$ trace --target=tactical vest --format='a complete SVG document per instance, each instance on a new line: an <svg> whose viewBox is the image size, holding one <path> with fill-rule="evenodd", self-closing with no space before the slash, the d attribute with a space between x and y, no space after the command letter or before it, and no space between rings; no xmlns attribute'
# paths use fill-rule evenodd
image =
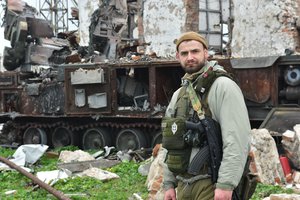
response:
<svg viewBox="0 0 300 200"><path fill-rule="evenodd" d="M168 150L166 161L169 169L173 172L178 174L187 172L191 151L193 146L187 144L184 140L184 136L187 131L185 124L185 120L191 119L195 117L195 113L192 107L191 101L189 95L187 91L187 87L184 83L180 89L177 100L175 106L175 112L173 117L164 117L162 121L162 130L163 138L162 143L163 147ZM218 77L223 76L230 77L230 75L223 70L213 70L213 67L210 67L207 71L200 75L194 80L193 85L196 92L199 96L197 97L201 100L202 107L207 117L211 117L211 112L210 112L207 100L207 95L212 84Z"/></svg>

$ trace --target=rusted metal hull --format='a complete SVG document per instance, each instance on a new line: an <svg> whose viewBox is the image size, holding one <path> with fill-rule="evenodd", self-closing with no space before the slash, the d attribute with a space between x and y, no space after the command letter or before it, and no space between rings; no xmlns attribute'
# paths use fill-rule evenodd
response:
<svg viewBox="0 0 300 200"><path fill-rule="evenodd" d="M33 141L44 141L44 131L47 136L47 141L51 142L54 131L59 129L63 138L67 138L65 145L77 145L82 147L82 140L86 138L98 140L97 145L105 142L100 138L109 137L113 145L117 144L116 138L121 137L121 140L133 140L135 144L148 147L159 141L160 124L166 108L174 91L180 86L181 78L184 73L178 61L160 61L125 63L106 63L61 65L57 66L59 73L51 79L43 79L32 77L32 74L12 72L1 73L0 77L2 81L0 85L0 92L1 96L0 107L2 114L1 121L12 121L9 127L5 128L4 133L14 129L17 134L17 138L20 143L24 140L24 132L31 127L29 137L34 137ZM280 57L270 62L262 62L269 64L259 67L251 67L246 64L239 67L233 66L229 59L218 59L219 63L224 66L226 70L233 74L244 95L253 128L258 128L266 118L272 109L284 106L299 107L298 85L292 85L287 83L285 76L294 65L297 70L297 65L300 61L299 56L289 58ZM289 80L294 84L298 81ZM273 121L269 117L268 122ZM299 121L293 120L294 124Z"/></svg>

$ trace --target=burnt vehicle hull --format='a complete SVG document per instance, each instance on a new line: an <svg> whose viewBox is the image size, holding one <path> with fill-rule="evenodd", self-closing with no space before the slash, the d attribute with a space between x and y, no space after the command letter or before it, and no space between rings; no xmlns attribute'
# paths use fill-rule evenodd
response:
<svg viewBox="0 0 300 200"><path fill-rule="evenodd" d="M7 82L0 87L2 113L1 122L5 124L1 134L20 143L43 143L55 147L71 145L76 145L84 149L99 148L106 146L115 146L119 149L135 149L152 147L161 140L160 127L161 119L172 94L180 85L180 78L183 74L181 67L176 61L168 61L164 62L148 62L121 64L78 64L56 66L58 72L50 78L36 78L33 73L5 72L0 74L1 79Z"/></svg>
<svg viewBox="0 0 300 200"><path fill-rule="evenodd" d="M0 87L1 101L1 122L5 124L2 131L2 135L6 135L6 139L20 143L43 143L55 147L71 145L76 145L84 149L102 148L106 146L116 146L119 150L145 148L152 147L157 143L161 142L160 126L162 117L174 91L180 86L181 78L184 73L178 61L160 61L117 63L73 64L56 66L55 76L48 75L48 79L36 78L33 73L11 72L0 73L1 83ZM300 56L282 56L251 59L218 59L219 64L223 65L228 72L232 73L236 81L243 92L248 110L252 128L267 128L274 132L281 133L291 128L300 121L299 103L300 71Z"/></svg>

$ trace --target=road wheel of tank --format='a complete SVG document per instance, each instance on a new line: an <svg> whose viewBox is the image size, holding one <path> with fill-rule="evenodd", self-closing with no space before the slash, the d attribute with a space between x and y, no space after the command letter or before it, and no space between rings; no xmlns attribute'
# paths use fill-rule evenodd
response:
<svg viewBox="0 0 300 200"><path fill-rule="evenodd" d="M106 146L111 146L112 141L111 136L107 130L103 128L89 128L83 135L82 147L84 150L91 149L102 149Z"/></svg>
<svg viewBox="0 0 300 200"><path fill-rule="evenodd" d="M26 144L47 144L47 137L46 133L43 129L31 127L30 127L26 129L23 136L23 143Z"/></svg>
<svg viewBox="0 0 300 200"><path fill-rule="evenodd" d="M130 150L135 150L139 149L143 147L147 147L147 140L145 136L140 130L136 129L123 129L117 134L116 143L116 148L119 150L127 150L132 149Z"/></svg>
<svg viewBox="0 0 300 200"><path fill-rule="evenodd" d="M59 147L67 146L76 145L75 142L75 137L72 131L69 129L65 127L57 127L52 134L52 144L54 148Z"/></svg>
<svg viewBox="0 0 300 200"><path fill-rule="evenodd" d="M159 132L155 133L153 138L152 139L151 146L152 148L155 147L156 144L161 144L162 142L162 135L161 131L157 131Z"/></svg>

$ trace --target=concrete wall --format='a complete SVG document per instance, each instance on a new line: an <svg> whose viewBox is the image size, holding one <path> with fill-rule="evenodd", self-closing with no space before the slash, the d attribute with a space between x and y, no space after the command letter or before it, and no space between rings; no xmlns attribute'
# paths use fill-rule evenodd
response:
<svg viewBox="0 0 300 200"><path fill-rule="evenodd" d="M178 1L170 0L163 0L165 1L157 0L145 0L144 3L143 16L144 36L145 42L152 44L146 48L146 53L152 52L156 52L157 56L167 57L171 57L175 56L175 49L174 40L183 32L185 23L186 15L186 11L183 0L176 0Z"/></svg>
<svg viewBox="0 0 300 200"><path fill-rule="evenodd" d="M230 1L232 6L233 26L230 49L232 57L258 57L280 55L284 55L285 49L290 49L294 50L299 48L299 34L296 28L296 20L300 15L300 0L224 0L222 3L223 21L228 22L230 17ZM174 58L175 54L175 49L174 40L184 32L188 30L191 30L204 32L206 28L205 11L200 12L195 9L205 9L204 1L194 0L140 0L142 3L142 21L139 33L135 32L134 37L142 37L144 42L152 44L146 47L146 53L155 52L158 56ZM88 46L88 29L89 17L96 7L100 0L83 0L79 2L79 9L83 11L84 15L80 15L80 26L79 30L81 39L80 45L84 46ZM209 16L209 29L213 31L218 31L219 16L213 14ZM220 45L220 40L218 40L219 35L206 35L210 45ZM208 8L215 10L221 9L214 2L209 3Z"/></svg>
<svg viewBox="0 0 300 200"><path fill-rule="evenodd" d="M234 7L233 11L234 17L234 26L232 34L232 39L231 48L233 57L257 57L277 55L284 55L285 49L294 49L298 47L298 33L295 22L297 17L299 17L298 8L299 10L300 0L250 0L233 0Z"/></svg>
<svg viewBox="0 0 300 200"><path fill-rule="evenodd" d="M222 5L220 6L218 1L209 2L207 5L204 1L194 0L167 0L163 1L159 0L144 0L143 9L143 18L144 38L146 43L151 43L151 45L146 48L146 53L156 52L158 56L165 57L175 57L175 49L174 40L180 36L183 32L192 30L194 31L201 32L209 41L210 45L221 46L221 39L220 34L206 34L207 29L216 32L221 31L220 20L220 16L217 12L208 14L203 10L199 12L199 9L222 10L223 13L222 20L227 22L231 13L229 9L230 5L229 0L222 0ZM225 32L227 31L227 27L225 27ZM208 16L209 20L205 20Z"/></svg>
<svg viewBox="0 0 300 200"><path fill-rule="evenodd" d="M79 20L80 22L78 32L79 32L80 40L80 46L88 46L89 44L89 28L91 21L92 20L90 20L93 13L101 4L99 0L79 0L78 2L79 16Z"/></svg>

